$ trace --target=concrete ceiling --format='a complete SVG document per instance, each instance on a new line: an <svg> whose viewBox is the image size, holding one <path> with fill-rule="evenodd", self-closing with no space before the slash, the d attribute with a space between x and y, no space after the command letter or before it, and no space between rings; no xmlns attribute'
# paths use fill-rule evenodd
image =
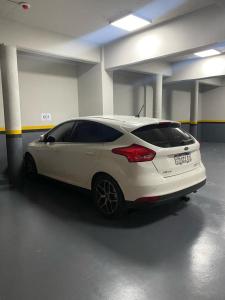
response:
<svg viewBox="0 0 225 300"><path fill-rule="evenodd" d="M82 37L108 26L110 20L114 20L128 13L133 12L148 19L152 19L154 25L164 22L193 11L222 0L134 0L31 0L27 1L31 4L31 9L26 12L22 11L19 6L6 0L0 0L0 17L19 22L28 26L71 36L75 38ZM99 35L96 35L94 41L98 43ZM122 36L114 34L115 38ZM103 40L103 43L108 41Z"/></svg>
<svg viewBox="0 0 225 300"><path fill-rule="evenodd" d="M46 30L55 32L75 37L78 37L86 34L106 25L109 19L119 15L125 11L135 10L148 3L150 0L27 0L31 5L31 9L26 12L22 11L19 6L16 5L5 0L0 0L0 16L22 23L29 26L36 27Z"/></svg>

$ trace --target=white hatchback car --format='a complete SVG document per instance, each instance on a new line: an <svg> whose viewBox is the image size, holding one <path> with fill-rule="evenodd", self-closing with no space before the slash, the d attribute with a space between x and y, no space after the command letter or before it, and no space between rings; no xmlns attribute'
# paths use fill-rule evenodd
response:
<svg viewBox="0 0 225 300"><path fill-rule="evenodd" d="M119 116L97 116L80 118L62 123L46 133L39 139L29 144L25 157L26 170L29 175L41 174L61 181L87 189L92 190L96 206L104 215L113 216L120 214L123 210L126 201L156 203L169 199L183 196L196 191L205 184L206 180L205 168L201 160L198 141L188 133L181 129L180 123L172 121L141 117Z"/></svg>

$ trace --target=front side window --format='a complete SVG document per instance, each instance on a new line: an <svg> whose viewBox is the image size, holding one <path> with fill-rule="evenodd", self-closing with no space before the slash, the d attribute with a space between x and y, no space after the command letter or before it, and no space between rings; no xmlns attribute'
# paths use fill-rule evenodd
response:
<svg viewBox="0 0 225 300"><path fill-rule="evenodd" d="M49 132L45 138L46 142L50 136L51 137L55 139L53 140L56 142L70 142L71 138L72 130L74 126L75 122L73 121L68 121L70 122L66 122L58 126Z"/></svg>
<svg viewBox="0 0 225 300"><path fill-rule="evenodd" d="M72 140L73 142L82 143L90 143L111 142L117 139L123 135L123 134L115 129L100 123L89 121L79 121L72 135Z"/></svg>

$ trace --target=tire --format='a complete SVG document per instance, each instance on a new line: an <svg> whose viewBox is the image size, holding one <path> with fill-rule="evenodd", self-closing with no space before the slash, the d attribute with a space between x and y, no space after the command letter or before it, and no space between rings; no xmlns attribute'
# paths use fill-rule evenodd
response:
<svg viewBox="0 0 225 300"><path fill-rule="evenodd" d="M31 179L35 179L37 176L38 175L36 165L34 160L31 154L27 153L26 152L24 159L24 169L26 177L30 178Z"/></svg>
<svg viewBox="0 0 225 300"><path fill-rule="evenodd" d="M108 218L116 218L120 217L124 214L125 210L125 202L123 194L121 189L116 181L110 176L106 174L100 174L94 181L92 187L92 192L95 204L98 211L103 215Z"/></svg>

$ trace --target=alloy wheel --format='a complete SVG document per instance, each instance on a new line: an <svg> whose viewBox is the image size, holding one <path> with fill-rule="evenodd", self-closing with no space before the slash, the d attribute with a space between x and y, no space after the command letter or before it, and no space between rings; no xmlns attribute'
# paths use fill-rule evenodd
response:
<svg viewBox="0 0 225 300"><path fill-rule="evenodd" d="M96 195L96 201L97 205L102 212L107 215L111 215L117 210L118 206L119 197L115 187L109 180L103 179L105 180L100 181L95 187Z"/></svg>

